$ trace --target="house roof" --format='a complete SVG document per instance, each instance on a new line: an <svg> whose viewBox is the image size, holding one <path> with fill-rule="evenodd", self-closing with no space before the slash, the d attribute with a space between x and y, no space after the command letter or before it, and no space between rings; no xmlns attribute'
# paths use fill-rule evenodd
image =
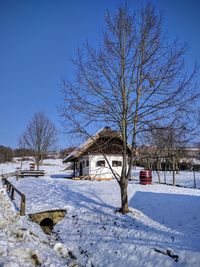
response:
<svg viewBox="0 0 200 267"><path fill-rule="evenodd" d="M121 137L120 133L113 130L109 127L104 127L92 136L88 138L85 142L78 147L68 155L64 158L63 162L65 163L76 159L80 157L82 154L86 152L89 147L93 144L101 137L105 137L116 138L121 139Z"/></svg>

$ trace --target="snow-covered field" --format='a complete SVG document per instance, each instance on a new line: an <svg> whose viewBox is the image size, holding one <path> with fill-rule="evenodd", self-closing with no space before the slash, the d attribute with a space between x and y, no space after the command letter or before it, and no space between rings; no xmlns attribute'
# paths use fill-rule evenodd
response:
<svg viewBox="0 0 200 267"><path fill-rule="evenodd" d="M40 167L41 170L45 170L48 174L51 174L63 171L66 167L66 163L65 166L62 162L62 159L45 159ZM0 175L6 173L11 173L16 171L18 167L20 170L21 166L21 161L19 161L16 157L13 162L1 163L0 166ZM22 169L25 170L29 170L30 168L30 163L34 162L30 160L28 162L27 160L22 162Z"/></svg>
<svg viewBox="0 0 200 267"><path fill-rule="evenodd" d="M195 174L191 171L180 171L179 173L175 173L175 184L181 186L190 188L194 188L194 174L195 176L196 184L196 188L199 188L200 190L200 172L195 172ZM166 178L166 183L168 184L172 184L173 182L173 173L168 171L169 172L159 172L160 174L161 183L164 183ZM139 181L139 173L142 168L137 167L136 170L133 170L132 173L134 179ZM156 172L154 172L156 171L152 172L153 180L154 183L158 182L158 176Z"/></svg>
<svg viewBox="0 0 200 267"><path fill-rule="evenodd" d="M39 239L26 241L26 237L18 245L16 238L10 243L15 247L27 247L27 242L32 248L31 253L36 255L43 263L47 260L43 266L67 266L68 250L75 255L80 266L146 266L150 267L157 266L199 266L200 260L200 233L199 229L200 223L200 189L183 188L157 184L143 186L139 184L137 180L130 181L128 185L130 214L122 215L116 211L120 206L120 192L116 181L80 181L61 178L65 172L60 172L65 168L56 161L54 166L46 165L49 169L49 174L42 178L24 178L16 181L15 177L9 178L27 197L27 213L59 208L67 208L67 216L55 226L54 230L60 238L59 243L51 240L51 247L42 243L44 235L38 227L36 233ZM1 262L9 263L10 240L12 235L11 226L14 220L17 230L22 220L27 229L32 229L35 224L27 220L26 216L21 218L15 214L12 219L13 208L9 205L6 209L1 208L0 212L7 214L7 209L11 217L8 217L8 227L4 226L3 239L6 243L7 252L0 252ZM8 205L8 200L3 189L1 189L1 196L7 200L1 206ZM180 182L187 181L186 173L180 173ZM29 261L29 265L4 265L7 266L33 266ZM37 248L37 246L45 246L44 251ZM132 173L137 178L139 170ZM157 182L157 175L153 179ZM19 260L15 254L15 261ZM22 257L19 251L18 258Z"/></svg>

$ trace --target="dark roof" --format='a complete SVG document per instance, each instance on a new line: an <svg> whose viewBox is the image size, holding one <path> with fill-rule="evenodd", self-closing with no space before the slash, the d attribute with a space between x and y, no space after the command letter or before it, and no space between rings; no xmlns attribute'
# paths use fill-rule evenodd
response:
<svg viewBox="0 0 200 267"><path fill-rule="evenodd" d="M116 138L121 140L121 136L119 132L113 130L109 127L105 127L103 128L92 136L87 139L86 142L85 142L78 147L68 155L66 156L68 157L64 158L63 162L68 162L76 159L83 155L98 139L102 137L108 137L111 139Z"/></svg>

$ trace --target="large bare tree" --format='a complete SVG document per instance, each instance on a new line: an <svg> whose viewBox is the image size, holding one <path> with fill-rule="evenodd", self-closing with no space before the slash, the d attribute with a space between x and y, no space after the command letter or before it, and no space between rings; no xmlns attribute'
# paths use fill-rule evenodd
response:
<svg viewBox="0 0 200 267"><path fill-rule="evenodd" d="M21 147L29 149L33 151L34 155L34 160L38 170L41 163L48 153L51 152L55 151L56 145L56 129L54 125L44 113L40 112L36 113L35 113L33 117L28 124L26 129L24 133L21 137L19 141Z"/></svg>
<svg viewBox="0 0 200 267"><path fill-rule="evenodd" d="M121 190L121 209L122 213L128 212L128 199L127 192L128 180L131 174L131 169L135 154L139 135L145 131L151 130L156 127L156 121L164 127L170 123L174 116L178 117L178 121L182 122L185 115L189 116L188 108L193 100L194 102L197 96L192 80L196 72L196 66L190 75L186 70L184 58L187 51L186 46L177 41L171 43L162 29L162 16L156 12L152 6L148 4L135 15L131 15L124 7L118 9L115 15L106 14L106 27L101 40L95 48L86 43L83 48L78 50L77 56L73 61L76 67L76 75L73 81L65 79L63 81L64 102L61 109L61 114L67 123L68 132L80 132L87 135L93 128L105 124L112 127L120 132L123 142L122 148L123 162L122 171L120 177L115 176ZM131 155L127 155L127 148L129 142L132 148Z"/></svg>

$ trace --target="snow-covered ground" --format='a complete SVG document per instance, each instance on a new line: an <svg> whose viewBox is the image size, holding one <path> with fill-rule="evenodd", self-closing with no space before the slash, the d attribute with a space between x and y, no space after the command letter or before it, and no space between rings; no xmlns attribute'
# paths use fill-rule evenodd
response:
<svg viewBox="0 0 200 267"><path fill-rule="evenodd" d="M175 173L175 184L181 186L190 188L194 188L194 174L195 176L196 184L196 188L199 188L200 190L200 172L185 171L180 171L179 173ZM164 183L166 178L166 183L168 184L172 184L173 180L173 173L169 171L167 172L158 172L160 173L161 183ZM139 182L139 173L142 168L137 167L137 168L132 171L133 178ZM158 182L158 176L156 172L152 172L153 182Z"/></svg>
<svg viewBox="0 0 200 267"><path fill-rule="evenodd" d="M30 163L34 162L30 160L28 162L27 160L22 162L22 166L21 164L21 161L16 158L12 161L14 162L1 163L0 166L0 175L6 173L10 173L14 172L22 167L23 170L29 170L30 168ZM45 159L40 167L41 170L45 170L48 174L52 174L61 172L66 168L66 164L64 164L62 163L62 159Z"/></svg>
<svg viewBox="0 0 200 267"><path fill-rule="evenodd" d="M27 195L27 212L34 212L57 208L67 208L67 214L65 218L55 226L55 230L59 235L63 244L71 250L83 266L195 266L199 266L200 258L200 234L199 230L200 220L199 207L200 209L200 190L194 189L179 188L170 186L157 184L145 186L140 185L134 182L130 182L128 187L129 195L129 203L131 212L125 216L115 211L120 207L120 202L119 187L115 181L106 181L96 182L71 180L59 178L52 178L51 176L42 178L26 178L16 181L14 177L10 180ZM155 249L164 252L169 249L172 255L179 255L178 263L171 257L155 251Z"/></svg>
<svg viewBox="0 0 200 267"><path fill-rule="evenodd" d="M74 266L74 261L70 259L70 257L68 253L69 251L66 246L60 243L46 235L43 232L39 225L31 221L25 216L19 216L10 200L7 195L5 190L2 186L1 180L0 183L0 267L27 267L38 266L49 267Z"/></svg>
<svg viewBox="0 0 200 267"><path fill-rule="evenodd" d="M60 241L51 241L51 247L43 244L43 233L37 227L36 236L40 236L36 241L29 240L29 245L37 256L43 262L47 259L45 266L64 266L62 260L66 262L69 258L68 250L75 255L80 266L139 266L153 266L199 266L200 260L200 233L199 229L200 223L200 189L175 187L166 185L157 184L157 174L153 173L154 184L143 186L139 184L139 168L133 171L134 180L130 181L128 188L130 213L123 215L115 211L120 207L120 191L116 181L83 181L63 179L66 173L64 170L65 166L60 164L58 160L53 162L49 160L44 166L48 175L41 178L23 178L16 181L15 177L8 178L26 195L27 201L26 212L30 213L59 208L67 208L67 216L54 227L54 231L58 234ZM16 220L16 229L20 229L21 221L27 225L26 229L31 230L35 224L27 220L26 216L20 218L15 213L14 219L8 218L11 222L5 230L3 240L9 239L12 234L11 228L12 222ZM177 181L185 185L188 180L188 173L182 172L177 176ZM8 252L3 253L3 262L9 262ZM18 247L26 247L25 237ZM7 201L1 207L9 203L3 189L2 194ZM36 244L40 246L45 246L44 251L37 248ZM20 253L15 256L15 261L19 261ZM12 243L15 248L17 240L13 240ZM7 251L11 245L7 240ZM27 266L18 264L9 266ZM0 213L6 212L2 207ZM15 203L18 207L18 198ZM171 183L172 179L166 181ZM64 259L60 258L64 254ZM192 186L192 182L188 186Z"/></svg>
<svg viewBox="0 0 200 267"><path fill-rule="evenodd" d="M45 170L46 174L49 175L54 175L54 178L63 176L64 177L69 175L70 171L65 171L66 165L67 164L63 164L62 159L45 159L40 167L41 170ZM186 187L193 188L194 186L194 173L191 171L181 171L175 176L176 178L176 185L184 186ZM2 163L0 165L0 175L6 173L10 173L14 172L18 169L16 168L21 168L21 162L14 158L14 162ZM138 167L132 171L132 175L134 179L134 180L139 182L139 173L142 168ZM196 185L197 186L195 187L200 189L200 172L195 172ZM22 169L26 170L30 168L30 163L33 161L29 160L31 161L23 161L22 165ZM172 172L166 172L166 182L170 184L172 184ZM152 172L153 176L153 182L158 182L158 177L156 172ZM165 183L165 177L164 172L160 172L161 182Z"/></svg>

